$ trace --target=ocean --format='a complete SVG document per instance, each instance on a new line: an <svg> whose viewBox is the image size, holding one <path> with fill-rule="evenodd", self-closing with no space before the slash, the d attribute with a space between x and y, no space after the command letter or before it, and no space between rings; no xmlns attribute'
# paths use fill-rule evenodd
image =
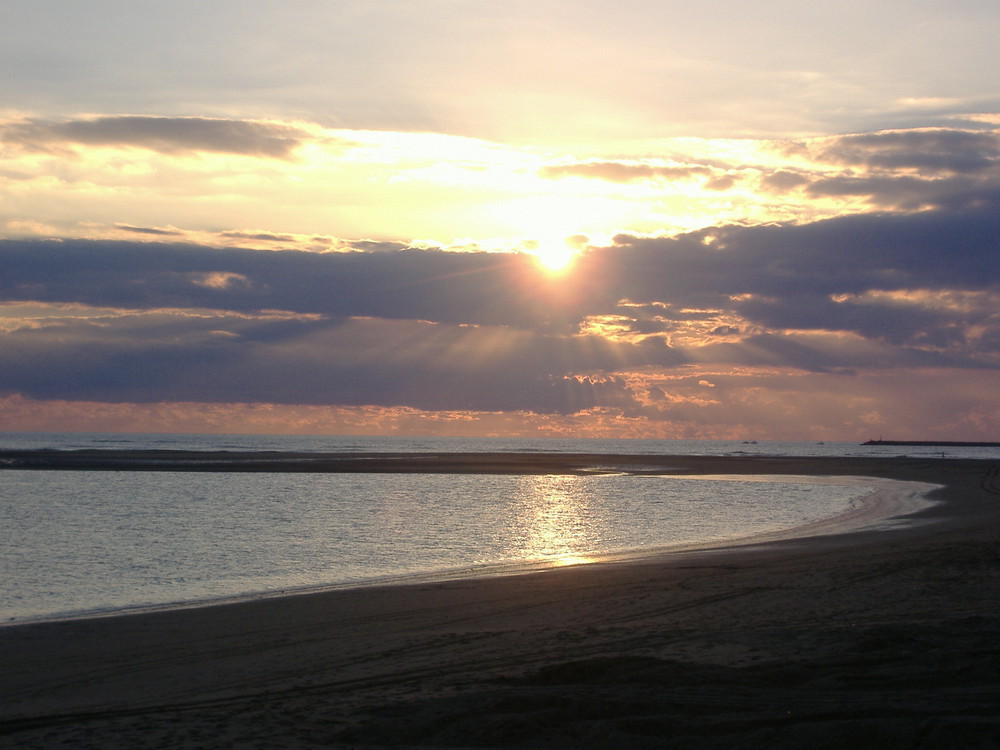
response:
<svg viewBox="0 0 1000 750"><path fill-rule="evenodd" d="M342 474L25 471L0 471L0 623L103 614L330 587L366 585L448 576L473 576L588 561L604 555L689 547L789 529L845 512L855 506L871 487L798 481L710 480L681 477L628 475L546 476L411 474ZM0 448L80 448L356 452L491 451L625 454L874 456L902 455L997 457L998 450L865 447L854 444L543 439L108 434L104 433L0 433Z"/></svg>

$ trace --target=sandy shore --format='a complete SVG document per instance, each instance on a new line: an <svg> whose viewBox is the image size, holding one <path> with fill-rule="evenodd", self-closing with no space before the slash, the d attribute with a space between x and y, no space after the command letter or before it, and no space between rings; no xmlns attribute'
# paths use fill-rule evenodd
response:
<svg viewBox="0 0 1000 750"><path fill-rule="evenodd" d="M970 460L641 457L654 470L686 474L770 474L870 476L938 484L938 504L918 514L920 522L886 530L798 538L621 563L587 565L507 577L337 591L184 610L0 628L0 746L23 748L317 748L438 747L585 748L843 748L1000 747L1000 463ZM526 458L532 470L581 470L574 457ZM474 460L448 457L449 470L476 470ZM510 457L494 460L512 471Z"/></svg>

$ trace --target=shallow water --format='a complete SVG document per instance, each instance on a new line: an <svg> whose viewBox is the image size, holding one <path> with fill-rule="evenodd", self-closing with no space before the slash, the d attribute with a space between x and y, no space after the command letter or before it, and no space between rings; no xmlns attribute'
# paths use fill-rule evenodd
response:
<svg viewBox="0 0 1000 750"><path fill-rule="evenodd" d="M694 544L790 528L843 512L869 491L864 487L784 482L716 481L674 477L615 475L572 476L220 473L41 471L0 471L1 574L5 583L0 596L0 619L8 621L178 603L328 585L359 584L393 577L449 571L473 574L501 565L535 561L547 564L578 562L603 553Z"/></svg>

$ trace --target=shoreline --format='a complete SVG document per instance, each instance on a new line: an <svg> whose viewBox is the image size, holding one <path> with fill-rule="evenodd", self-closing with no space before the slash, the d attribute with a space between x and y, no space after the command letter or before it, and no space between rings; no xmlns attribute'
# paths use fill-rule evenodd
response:
<svg viewBox="0 0 1000 750"><path fill-rule="evenodd" d="M273 747L731 747L740 743L774 747L831 747L851 741L894 747L948 747L1000 739L1000 614L1000 464L984 460L659 457L679 473L866 476L937 484L935 503L910 518L931 521L887 530L862 530L503 576L350 589L114 617L11 625L0 630L5 683L0 690L0 746L214 747L255 741Z"/></svg>

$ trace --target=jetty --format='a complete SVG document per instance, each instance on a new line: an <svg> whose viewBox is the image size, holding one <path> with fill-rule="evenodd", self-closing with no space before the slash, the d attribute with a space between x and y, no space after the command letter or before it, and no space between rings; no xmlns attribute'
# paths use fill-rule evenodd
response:
<svg viewBox="0 0 1000 750"><path fill-rule="evenodd" d="M863 443L864 446L912 446L935 447L1000 447L1000 442L968 441L933 441L911 440L869 440Z"/></svg>

